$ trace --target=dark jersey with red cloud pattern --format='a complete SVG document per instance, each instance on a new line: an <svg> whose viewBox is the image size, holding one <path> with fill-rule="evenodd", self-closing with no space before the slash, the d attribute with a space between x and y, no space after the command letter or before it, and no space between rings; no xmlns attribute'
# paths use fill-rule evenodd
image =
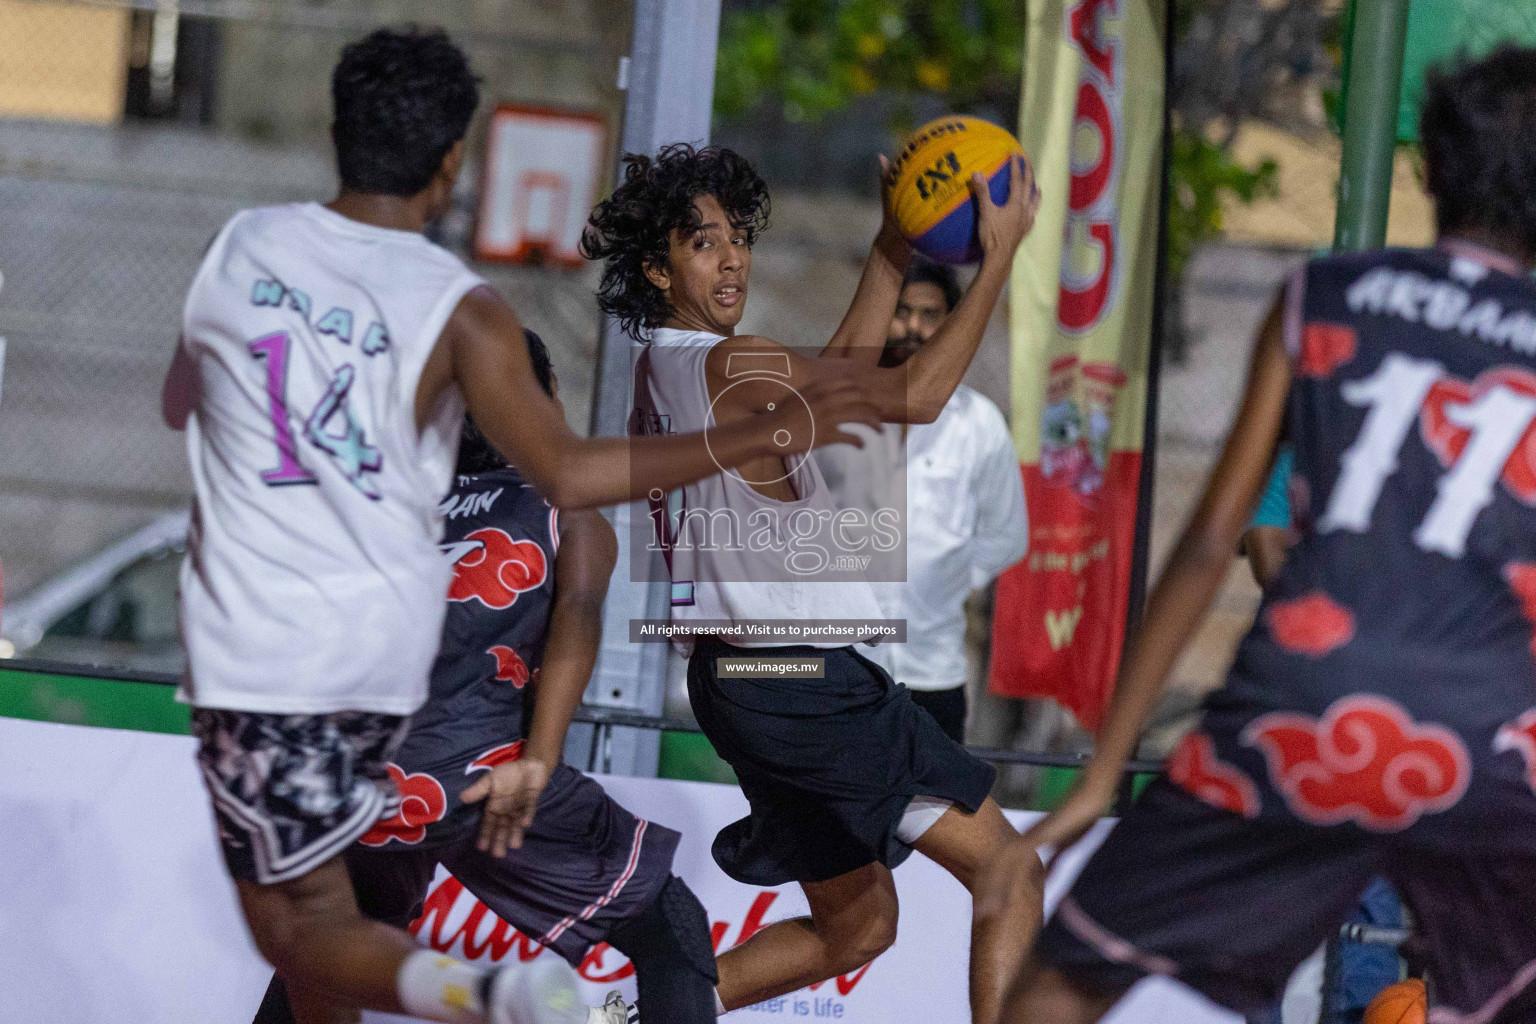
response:
<svg viewBox="0 0 1536 1024"><path fill-rule="evenodd" d="M525 696L538 677L554 594L554 564L559 541L558 513L511 467L460 478L442 505L445 521L443 551L455 566L441 647L433 667L428 699L413 718L409 734L389 770L403 796L401 811L366 834L361 841L369 846L433 844L458 840L478 829L480 805L462 806L458 794L494 765L521 757L526 736Z"/></svg>
<svg viewBox="0 0 1536 1024"><path fill-rule="evenodd" d="M1314 260L1288 286L1287 332L1295 373L1289 412L1299 539L1240 648L1226 686L1208 700L1205 720L1169 760L1170 777L1198 796L1251 817L1288 815L1316 825L1348 824L1380 834L1413 829L1415 839L1457 848L1475 834L1479 849L1536 850L1536 669L1532 625L1536 614L1536 283L1491 268L1471 251L1391 250Z"/></svg>

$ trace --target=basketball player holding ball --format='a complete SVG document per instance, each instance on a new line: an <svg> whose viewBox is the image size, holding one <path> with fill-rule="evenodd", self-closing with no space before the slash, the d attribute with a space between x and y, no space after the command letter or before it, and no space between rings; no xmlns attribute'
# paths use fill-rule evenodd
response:
<svg viewBox="0 0 1536 1024"><path fill-rule="evenodd" d="M989 1023L1040 919L1042 871L996 872L993 865L1035 856L988 796L995 770L970 756L854 645L873 634L795 646L757 645L731 627L749 620L879 620L882 614L867 578L794 579L769 555L733 545L671 545L672 620L710 620L722 631L690 638L689 694L698 722L719 754L734 768L752 812L717 835L712 854L727 875L753 886L800 882L811 916L773 924L718 958L720 1011L732 1010L860 969L895 939L898 902L890 871L916 848L949 870L973 895L970 998L973 1020ZM768 189L745 159L727 149L674 145L652 157L626 156L623 184L594 211L583 244L588 257L606 261L598 301L633 337L649 340L636 386L639 422L664 432L722 428L768 414L813 380L859 377L888 422L931 422L960 383L1034 216L1039 198L1024 160L1011 161L1007 201L996 205L979 174L967 184L976 198L981 267L973 285L931 341L901 368L877 367L911 250L887 212L846 317L817 357L807 357L765 337L735 334L747 300L754 241L767 222ZM814 461L775 454L685 487L669 499L683 508L751 528L803 512L825 520L838 514ZM820 663L822 678L720 675L718 660L743 655L761 659L804 658ZM655 516L669 517L660 492L652 492Z"/></svg>

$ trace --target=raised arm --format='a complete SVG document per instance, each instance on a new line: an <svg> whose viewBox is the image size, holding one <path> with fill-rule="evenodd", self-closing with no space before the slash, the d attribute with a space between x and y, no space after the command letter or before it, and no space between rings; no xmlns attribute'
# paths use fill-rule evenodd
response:
<svg viewBox="0 0 1536 1024"><path fill-rule="evenodd" d="M994 205L979 174L969 183L980 207L979 232L984 253L980 271L965 297L921 350L899 368L879 368L856 358L805 358L767 338L743 335L723 340L712 349L706 367L717 421L723 424L769 414L771 406L782 410L782 385L768 376L743 381L730 373L733 358L773 354L781 365L786 359L790 376L783 381L804 397L817 387L857 381L865 388L881 422L927 423L936 420L968 368L1008 276L1019 244L1032 227L1039 197L1027 165L1019 159L1012 162L1010 199L1001 207ZM889 308L880 322L882 337L891 312ZM785 454L783 448L768 454Z"/></svg>
<svg viewBox="0 0 1536 1024"><path fill-rule="evenodd" d="M875 370L870 379L871 394L887 422L933 423L943 409L968 368L1010 274L1019 245L1032 228L1040 199L1031 167L1019 157L1010 162L1010 193L1007 202L1000 207L992 203L986 182L978 173L968 183L978 205L978 234L983 253L980 269L965 296L931 339L901 367Z"/></svg>
<svg viewBox="0 0 1536 1024"><path fill-rule="evenodd" d="M899 299L904 278L912 249L892 220L889 207L883 202L884 213L880 229L873 243L857 288L848 310L838 328L821 353L821 358L849 358L863 365L875 366L884 348L888 327ZM879 159L882 182L890 164L882 155Z"/></svg>
<svg viewBox="0 0 1536 1024"><path fill-rule="evenodd" d="M1034 845L1061 848L1076 841L1110 807L1123 772L1176 658L1203 618L1223 580L1267 478L1282 426L1292 376L1282 337L1281 307L1278 302L1263 326L1253 358L1245 397L1220 459L1212 473L1203 496L1153 592L1140 630L1125 653L1103 728L1097 736L1094 753L1062 806L1027 832Z"/></svg>
<svg viewBox="0 0 1536 1024"><path fill-rule="evenodd" d="M861 383L853 377L821 380L801 391L807 405L785 406L711 431L707 444L702 433L652 438L582 438L570 430L557 406L539 387L529 363L521 327L513 311L488 287L468 293L453 314L424 371L417 398L417 424L426 424L451 387L458 386L479 428L553 504L570 511L642 498L653 489L668 490L768 454L782 454L814 435L817 444L861 442L837 428L840 423L878 423L878 416ZM789 447L774 443L775 434L791 439Z"/></svg>
<svg viewBox="0 0 1536 1024"><path fill-rule="evenodd" d="M568 728L593 671L601 639L602 608L617 553L617 542L611 526L594 510L561 512L560 548L555 560L555 593L533 707L533 716L523 757L494 767L463 792L464 803L485 801L478 847L498 857L521 846L524 831L532 824L540 795L562 757Z"/></svg>

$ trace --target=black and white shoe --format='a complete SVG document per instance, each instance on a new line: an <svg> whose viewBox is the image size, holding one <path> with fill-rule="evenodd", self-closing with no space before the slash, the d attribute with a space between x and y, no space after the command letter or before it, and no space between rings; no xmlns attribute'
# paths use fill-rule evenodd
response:
<svg viewBox="0 0 1536 1024"><path fill-rule="evenodd" d="M638 1024L639 1018L637 1007L633 1004L626 1003L619 991L615 990L610 992L602 1006L589 1008L588 1024Z"/></svg>

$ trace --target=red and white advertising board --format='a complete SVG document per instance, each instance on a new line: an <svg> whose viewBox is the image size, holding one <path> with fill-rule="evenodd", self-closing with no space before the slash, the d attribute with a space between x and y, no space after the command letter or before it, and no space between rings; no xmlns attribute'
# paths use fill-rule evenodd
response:
<svg viewBox="0 0 1536 1024"><path fill-rule="evenodd" d="M218 852L209 806L193 761L194 742L186 737L0 719L0 900L0 1001L0 1021L36 1024L249 1024L271 975L249 940ZM967 1021L968 894L943 871L918 855L894 873L902 909L896 945L864 970L728 1015L741 1023L792 1018L866 1024ZM720 872L708 854L716 830L747 811L738 789L719 785L609 776L600 778L611 794L636 813L683 833L673 869L697 892L708 911L719 950L731 947L765 924L808 911L797 887L762 888L739 885ZM418 941L479 960L550 955L498 920L440 869L426 913L416 928ZM1110 1019L1118 1024L1230 1024L1237 1020L1168 982L1154 981L1135 993ZM596 1004L615 987L634 998L634 976L621 956L598 946L580 968L587 1000ZM1106 822L1053 872L1048 900L1054 903L1108 827ZM403 1019L368 1013L374 1022Z"/></svg>

